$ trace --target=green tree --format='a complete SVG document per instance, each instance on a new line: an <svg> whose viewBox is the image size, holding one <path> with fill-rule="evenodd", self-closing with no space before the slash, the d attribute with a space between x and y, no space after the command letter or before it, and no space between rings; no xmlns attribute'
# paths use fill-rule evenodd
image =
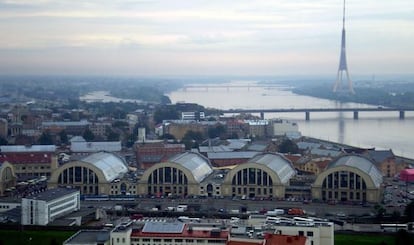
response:
<svg viewBox="0 0 414 245"><path fill-rule="evenodd" d="M95 137L95 136L91 130L90 129L86 129L83 134L84 135L82 135L85 140L88 141L93 141Z"/></svg>
<svg viewBox="0 0 414 245"><path fill-rule="evenodd" d="M160 123L164 120L170 120L179 119L179 114L175 107L171 106L166 106L168 107L163 106L165 107L160 107L156 109L153 116L154 120L156 123Z"/></svg>
<svg viewBox="0 0 414 245"><path fill-rule="evenodd" d="M182 141L185 145L186 150L189 150L193 148L197 148L198 147L200 142L203 140L203 136L202 133L198 132L195 132L191 130L190 130L188 131L187 131L182 140Z"/></svg>
<svg viewBox="0 0 414 245"><path fill-rule="evenodd" d="M49 132L50 131L44 131L41 135L38 140L38 144L43 145L52 145L54 144L53 139Z"/></svg>
<svg viewBox="0 0 414 245"><path fill-rule="evenodd" d="M382 205L376 204L374 207L374 209L376 213L376 217L379 219L380 219L385 215L386 211L386 210Z"/></svg>
<svg viewBox="0 0 414 245"><path fill-rule="evenodd" d="M0 145L7 145L8 143L8 141L4 138L0 136Z"/></svg>
<svg viewBox="0 0 414 245"><path fill-rule="evenodd" d="M119 141L120 137L120 134L112 130L110 130L106 136L107 136L107 140L110 141Z"/></svg>
<svg viewBox="0 0 414 245"><path fill-rule="evenodd" d="M284 139L279 146L279 152L282 153L288 153L295 154L299 153L299 149L296 143L289 139Z"/></svg>
<svg viewBox="0 0 414 245"><path fill-rule="evenodd" d="M225 136L226 132L226 128L223 125L219 124L213 127L208 128L208 135L210 139L214 138L219 137L221 138Z"/></svg>
<svg viewBox="0 0 414 245"><path fill-rule="evenodd" d="M407 222L414 222L414 201L411 201L406 207L404 211L405 217L406 215Z"/></svg>
<svg viewBox="0 0 414 245"><path fill-rule="evenodd" d="M67 134L65 130L63 130L59 132L59 135L61 143L66 144L68 143L68 138Z"/></svg>

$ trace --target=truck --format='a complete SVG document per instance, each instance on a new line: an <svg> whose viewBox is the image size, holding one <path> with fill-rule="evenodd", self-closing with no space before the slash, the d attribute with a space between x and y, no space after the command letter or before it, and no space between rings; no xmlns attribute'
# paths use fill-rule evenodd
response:
<svg viewBox="0 0 414 245"><path fill-rule="evenodd" d="M288 210L288 214L291 215L304 215L305 213L306 212L302 209L300 208L291 208Z"/></svg>
<svg viewBox="0 0 414 245"><path fill-rule="evenodd" d="M275 210L270 210L266 212L266 216L275 216L282 215L286 212L282 209L273 209Z"/></svg>
<svg viewBox="0 0 414 245"><path fill-rule="evenodd" d="M183 212L187 211L188 207L188 205L181 205L181 204L177 206L176 209L177 212Z"/></svg>
<svg viewBox="0 0 414 245"><path fill-rule="evenodd" d="M121 205L115 205L114 208L115 211L122 211L123 210L123 206Z"/></svg>

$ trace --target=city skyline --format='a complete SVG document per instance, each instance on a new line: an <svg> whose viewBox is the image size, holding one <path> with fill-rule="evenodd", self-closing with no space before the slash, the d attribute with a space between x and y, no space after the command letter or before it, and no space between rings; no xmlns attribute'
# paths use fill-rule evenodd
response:
<svg viewBox="0 0 414 245"><path fill-rule="evenodd" d="M20 0L0 0L0 30L3 34L0 44L0 74L55 74L116 75L267 75L332 75L333 81L337 70L342 24L342 1L287 1L204 1L200 0L186 1L180 0L162 1L150 0L126 1L92 0L77 2L73 1L41 0L36 1ZM411 66L414 62L414 46L410 43L414 36L414 3L405 0L391 1L363 1L347 1L347 46L348 66L354 75L385 74L412 74Z"/></svg>

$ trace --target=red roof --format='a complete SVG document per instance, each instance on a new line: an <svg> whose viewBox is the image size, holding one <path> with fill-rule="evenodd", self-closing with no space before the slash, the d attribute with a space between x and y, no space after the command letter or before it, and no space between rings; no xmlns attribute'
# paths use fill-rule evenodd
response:
<svg viewBox="0 0 414 245"><path fill-rule="evenodd" d="M35 152L37 153L2 153L0 156L0 161L6 161L12 164L21 164L34 163L36 164L41 163L51 163L52 155L49 153L41 153Z"/></svg>
<svg viewBox="0 0 414 245"><path fill-rule="evenodd" d="M263 243L264 242L252 241L243 241L231 240L227 242L226 245L262 245Z"/></svg>
<svg viewBox="0 0 414 245"><path fill-rule="evenodd" d="M288 235L270 234L266 234L265 240L266 240L265 244L263 245L305 245L306 241L307 238L304 236L292 236Z"/></svg>

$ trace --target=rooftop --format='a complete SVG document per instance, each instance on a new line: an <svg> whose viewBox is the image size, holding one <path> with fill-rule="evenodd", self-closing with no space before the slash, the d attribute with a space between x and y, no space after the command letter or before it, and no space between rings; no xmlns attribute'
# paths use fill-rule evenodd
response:
<svg viewBox="0 0 414 245"><path fill-rule="evenodd" d="M38 193L33 195L28 196L25 198L23 199L29 199L42 200L48 202L73 193L79 193L79 190L70 188L55 188L53 189L49 189L43 192Z"/></svg>
<svg viewBox="0 0 414 245"><path fill-rule="evenodd" d="M55 152L56 150L56 146L54 145L2 145L4 146L0 146L0 151L3 153L20 153L39 152Z"/></svg>
<svg viewBox="0 0 414 245"><path fill-rule="evenodd" d="M179 222L174 222L170 223L164 222L146 222L142 229L133 229L131 237L152 237L156 238L165 237L171 237L194 238L227 239L228 235L228 230L212 229L203 228L197 229L192 227L191 225Z"/></svg>
<svg viewBox="0 0 414 245"><path fill-rule="evenodd" d="M83 244L87 245L91 244L102 243L102 244L106 242L110 239L110 231L106 230L80 230L75 234L68 239L62 244L66 245L75 244L79 245Z"/></svg>

